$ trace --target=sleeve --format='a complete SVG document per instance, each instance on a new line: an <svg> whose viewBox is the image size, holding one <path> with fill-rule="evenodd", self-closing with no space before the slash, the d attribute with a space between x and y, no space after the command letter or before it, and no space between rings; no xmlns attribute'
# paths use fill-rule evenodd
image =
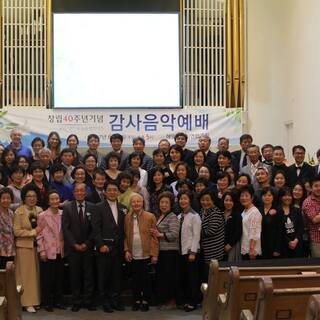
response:
<svg viewBox="0 0 320 320"><path fill-rule="evenodd" d="M93 232L93 236L97 249L101 249L99 248L103 245L102 236L101 238L102 224L102 220L100 206L96 206L95 210L93 210L91 221Z"/></svg>
<svg viewBox="0 0 320 320"><path fill-rule="evenodd" d="M262 222L262 217L260 213L256 208L250 220L249 239L250 240L255 240L255 241L259 240L261 236Z"/></svg>
<svg viewBox="0 0 320 320"><path fill-rule="evenodd" d="M128 224L129 214L127 214L124 219L124 231L125 235L124 240L124 251L129 251L128 238L128 232L129 232L128 228Z"/></svg>
<svg viewBox="0 0 320 320"><path fill-rule="evenodd" d="M200 244L201 232L201 219L199 215L195 213L192 219L193 236L191 246L191 253L192 253L196 254L198 250Z"/></svg>
<svg viewBox="0 0 320 320"><path fill-rule="evenodd" d="M179 236L180 223L176 215L172 214L171 214L169 219L168 220L168 225L169 229L167 233L166 231L164 234L164 238L169 242L173 242L177 240Z"/></svg>
<svg viewBox="0 0 320 320"><path fill-rule="evenodd" d="M300 242L302 241L304 230L304 223L301 210L300 209L296 209L298 210L295 210L296 221L295 222L296 233L296 237L299 241Z"/></svg>
<svg viewBox="0 0 320 320"><path fill-rule="evenodd" d="M62 220L62 226L64 237L68 244L72 247L76 244L76 242L72 233L71 228L71 224L68 207L64 207L63 209Z"/></svg>
<svg viewBox="0 0 320 320"><path fill-rule="evenodd" d="M148 211L149 213L150 207L150 197L149 193L145 187L141 189L141 192L144 199L144 203L145 211Z"/></svg>
<svg viewBox="0 0 320 320"><path fill-rule="evenodd" d="M241 214L237 213L234 213L233 216L233 223L232 230L233 232L230 238L229 245L232 247L241 239L242 235L242 219Z"/></svg>
<svg viewBox="0 0 320 320"><path fill-rule="evenodd" d="M316 212L315 208L313 207L311 202L310 203L309 199L308 199L304 201L302 208L303 213L306 217L309 222L312 223L314 222L312 221L320 212Z"/></svg>
<svg viewBox="0 0 320 320"><path fill-rule="evenodd" d="M15 237L25 237L29 238L32 237L36 237L37 234L35 229L32 229L28 230L23 228L23 221L24 215L23 211L24 209L20 207L20 208L17 209L14 215L13 229Z"/></svg>
<svg viewBox="0 0 320 320"><path fill-rule="evenodd" d="M44 228L37 236L37 251L39 252L40 256L46 256L46 253L44 241ZM41 225L45 223L45 219L44 219L43 215L39 215L38 220L38 225Z"/></svg>
<svg viewBox="0 0 320 320"><path fill-rule="evenodd" d="M150 251L151 256L154 257L158 257L159 253L159 241L157 237L151 236ZM150 227L154 229L156 228L156 219L154 215L152 213Z"/></svg>
<svg viewBox="0 0 320 320"><path fill-rule="evenodd" d="M204 225L203 223L202 228L202 235L205 237L209 237L215 235L218 231L220 227L223 222L222 214L221 214L217 212L217 213L211 215L211 216L207 224Z"/></svg>
<svg viewBox="0 0 320 320"><path fill-rule="evenodd" d="M282 239L281 232L281 221L280 216L278 212L278 210L275 217L275 224L274 237L275 235L274 243L274 247L273 251L276 252L281 253L281 243Z"/></svg>

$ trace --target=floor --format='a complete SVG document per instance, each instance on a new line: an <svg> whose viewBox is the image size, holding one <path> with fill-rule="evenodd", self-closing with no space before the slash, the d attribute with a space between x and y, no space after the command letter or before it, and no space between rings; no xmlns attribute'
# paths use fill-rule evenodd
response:
<svg viewBox="0 0 320 320"><path fill-rule="evenodd" d="M22 320L74 320L96 320L101 319L124 320L140 320L144 319L163 320L201 320L201 310L197 310L191 313L187 313L181 310L160 311L156 308L152 307L149 312L140 312L142 311L132 312L128 307L127 310L129 311L121 312L116 312L109 314L105 313L100 310L92 312L88 311L84 309L76 313L69 311L64 311L58 310L53 313L49 313L45 311L41 310L34 314L28 314L25 312L23 312Z"/></svg>

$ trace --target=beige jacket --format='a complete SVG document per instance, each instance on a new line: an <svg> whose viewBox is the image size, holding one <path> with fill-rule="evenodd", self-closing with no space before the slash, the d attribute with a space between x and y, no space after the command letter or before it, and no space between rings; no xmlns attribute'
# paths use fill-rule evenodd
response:
<svg viewBox="0 0 320 320"><path fill-rule="evenodd" d="M154 214L144 211L138 217L140 235L142 244L143 251L143 255L145 256L158 257L159 251L159 243L158 239L150 234L150 228L156 228L156 219ZM128 213L125 217L125 236L124 247L125 251L132 252L133 238L133 213Z"/></svg>
<svg viewBox="0 0 320 320"><path fill-rule="evenodd" d="M14 223L13 228L16 239L16 247L30 248L34 248L34 243L36 239L37 234L35 229L33 229L29 220L29 216L32 214L36 217L43 211L40 207L34 207L31 212L25 205L21 205L15 212L14 217Z"/></svg>

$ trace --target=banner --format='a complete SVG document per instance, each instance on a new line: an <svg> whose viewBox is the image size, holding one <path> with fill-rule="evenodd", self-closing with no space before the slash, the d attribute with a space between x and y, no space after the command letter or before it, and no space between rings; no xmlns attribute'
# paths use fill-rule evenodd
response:
<svg viewBox="0 0 320 320"><path fill-rule="evenodd" d="M25 108L5 108L0 113L0 137L1 143L6 144L10 141L10 129L19 128L23 131L23 144L29 145L34 137L39 136L46 141L48 134L52 131L58 132L65 147L65 141L69 134L76 134L79 138L81 147L85 147L88 134L95 133L100 137L101 147L110 147L109 138L111 134L118 133L124 136L123 147L131 147L133 138L137 136L145 137L147 147L156 147L160 139L167 138L171 143L176 132L184 132L189 136L187 146L196 148L198 137L205 132L212 138L212 144L216 144L219 137L223 136L230 139L230 145L238 145L241 132L241 109L230 109L213 107L209 108L158 109L141 109L137 110L119 109L79 109L75 110L31 108Z"/></svg>

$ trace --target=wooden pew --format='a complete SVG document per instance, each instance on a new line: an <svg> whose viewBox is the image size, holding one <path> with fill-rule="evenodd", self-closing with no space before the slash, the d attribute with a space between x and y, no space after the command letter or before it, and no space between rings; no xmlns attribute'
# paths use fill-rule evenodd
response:
<svg viewBox="0 0 320 320"><path fill-rule="evenodd" d="M226 293L228 285L230 267L219 267L219 262L215 259L210 262L208 282L207 284L202 284L201 289L203 295L202 312L202 316L204 320L218 320L218 311L219 307L218 302L218 296L222 293ZM320 264L318 265L312 265L282 266L260 267L262 266L254 267L240 267L241 276L250 276L273 275L294 275L306 272L320 273Z"/></svg>
<svg viewBox="0 0 320 320"><path fill-rule="evenodd" d="M17 286L15 278L15 268L13 262L8 262L5 270L0 270L0 296L5 296L7 303L4 311L6 320L20 320L21 318L22 309L20 301L21 296L23 292L22 286L20 285Z"/></svg>
<svg viewBox="0 0 320 320"><path fill-rule="evenodd" d="M320 318L320 295L312 295L309 300L307 312L306 316L306 320L319 320Z"/></svg>
<svg viewBox="0 0 320 320"><path fill-rule="evenodd" d="M315 294L320 294L320 286L316 287L304 288L306 287L297 288L275 289L271 277L261 277L259 284L259 292L254 315L250 310L245 310L241 313L240 320L259 320L282 319L305 319L308 302L311 296Z"/></svg>
<svg viewBox="0 0 320 320"><path fill-rule="evenodd" d="M219 319L230 320L238 320L243 309L248 309L253 313L255 309L258 294L259 282L262 276L241 276L238 267L231 267L229 274L229 280L227 294L220 294L218 297L218 307L217 311ZM308 274L304 275L271 275L270 277L272 280L274 289L296 288L297 286L306 287L320 287L320 274Z"/></svg>
<svg viewBox="0 0 320 320"><path fill-rule="evenodd" d="M0 320L5 320L5 314L6 298L2 296L0 298Z"/></svg>

